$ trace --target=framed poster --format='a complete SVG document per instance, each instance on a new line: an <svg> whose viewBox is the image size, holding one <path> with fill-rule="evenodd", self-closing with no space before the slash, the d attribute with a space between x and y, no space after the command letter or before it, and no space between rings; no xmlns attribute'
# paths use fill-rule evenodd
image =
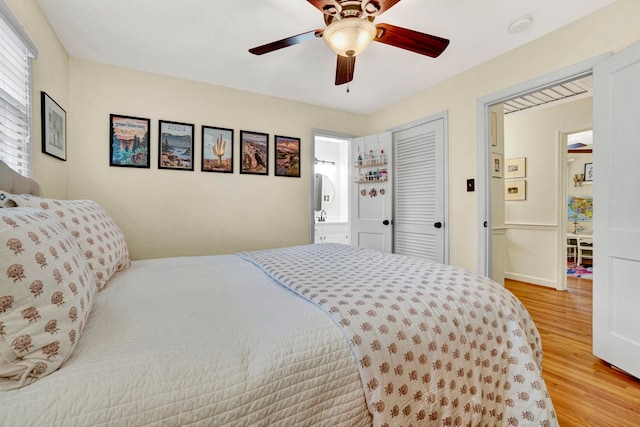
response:
<svg viewBox="0 0 640 427"><path fill-rule="evenodd" d="M120 115L110 114L110 166L145 168L150 168L150 159L149 154L150 142L149 138L150 126L150 119Z"/></svg>
<svg viewBox="0 0 640 427"><path fill-rule="evenodd" d="M189 170L193 171L193 160L194 142L193 138L194 132L194 125L192 124L160 120L159 123L159 148L158 165L159 169Z"/></svg>
<svg viewBox="0 0 640 427"><path fill-rule="evenodd" d="M275 169L275 176L300 177L300 139L297 138L275 135L275 160L276 164Z"/></svg>
<svg viewBox="0 0 640 427"><path fill-rule="evenodd" d="M240 130L241 148L240 173L247 174L268 175L268 139L269 135L264 133Z"/></svg>
<svg viewBox="0 0 640 427"><path fill-rule="evenodd" d="M41 97L42 133L42 152L57 158L66 162L66 153L67 149L66 136L66 112L46 93L42 90Z"/></svg>
<svg viewBox="0 0 640 427"><path fill-rule="evenodd" d="M230 129L206 126L202 126L202 136L201 140L202 148L202 152L201 171L214 172L233 173L233 137L234 131Z"/></svg>

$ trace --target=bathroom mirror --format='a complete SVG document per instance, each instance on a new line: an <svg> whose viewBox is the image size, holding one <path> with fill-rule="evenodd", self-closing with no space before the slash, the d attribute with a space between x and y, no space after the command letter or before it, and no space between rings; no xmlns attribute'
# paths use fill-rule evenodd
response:
<svg viewBox="0 0 640 427"><path fill-rule="evenodd" d="M316 212L326 211L330 207L334 200L335 194L335 190L333 182L327 176L322 174L316 173L315 176L315 186L314 203Z"/></svg>

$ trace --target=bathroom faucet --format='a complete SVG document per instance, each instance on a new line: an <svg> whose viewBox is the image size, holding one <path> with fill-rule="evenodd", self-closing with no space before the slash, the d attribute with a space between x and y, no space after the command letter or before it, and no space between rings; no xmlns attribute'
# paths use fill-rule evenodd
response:
<svg viewBox="0 0 640 427"><path fill-rule="evenodd" d="M325 210L321 210L321 213L319 218L318 219L319 222L324 222L326 219L326 212Z"/></svg>

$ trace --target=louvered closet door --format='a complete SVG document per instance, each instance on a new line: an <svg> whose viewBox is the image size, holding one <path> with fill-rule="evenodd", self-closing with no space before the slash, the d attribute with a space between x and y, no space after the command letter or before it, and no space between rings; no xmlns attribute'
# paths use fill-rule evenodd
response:
<svg viewBox="0 0 640 427"><path fill-rule="evenodd" d="M445 263L444 232L445 228L444 217L444 119L439 119L418 126L394 133L395 183L394 193L395 197L394 212L394 253L421 257Z"/></svg>

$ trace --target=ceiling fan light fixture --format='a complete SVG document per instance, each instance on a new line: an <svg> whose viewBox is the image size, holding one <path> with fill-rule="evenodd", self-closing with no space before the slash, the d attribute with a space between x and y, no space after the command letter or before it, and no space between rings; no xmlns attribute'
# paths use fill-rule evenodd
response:
<svg viewBox="0 0 640 427"><path fill-rule="evenodd" d="M333 51L342 56L349 57L356 56L364 51L375 37L377 31L375 25L367 19L355 18L344 18L333 22L324 30L323 38Z"/></svg>

